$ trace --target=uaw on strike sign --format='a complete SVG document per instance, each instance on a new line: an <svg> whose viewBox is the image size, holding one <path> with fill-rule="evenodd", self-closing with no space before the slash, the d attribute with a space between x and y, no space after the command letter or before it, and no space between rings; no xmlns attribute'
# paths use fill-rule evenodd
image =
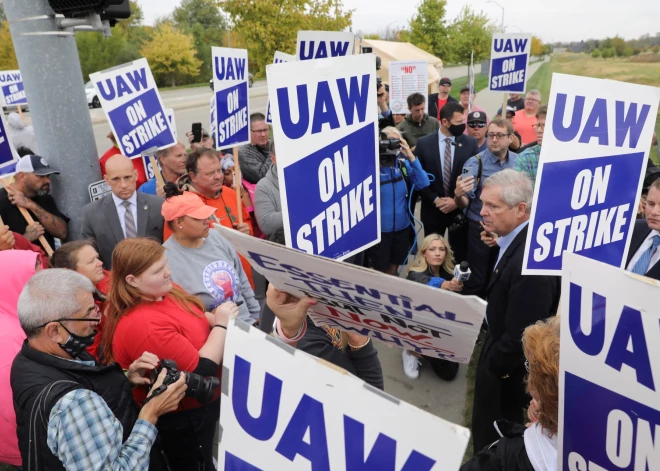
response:
<svg viewBox="0 0 660 471"><path fill-rule="evenodd" d="M142 152L155 148L162 149L171 146L176 142L175 135L171 128L154 79L146 59L140 59L130 63L90 75L91 82L93 82L114 135L123 155L130 157L140 156Z"/></svg>
<svg viewBox="0 0 660 471"><path fill-rule="evenodd" d="M520 93L524 92L527 80L527 73L531 47L531 35L527 34L493 34L491 53L490 70L489 90L503 92Z"/></svg>
<svg viewBox="0 0 660 471"><path fill-rule="evenodd" d="M660 283L574 254L565 254L563 263L562 284L560 367L559 452L558 471L654 471L660 468Z"/></svg>
<svg viewBox="0 0 660 471"><path fill-rule="evenodd" d="M216 145L217 150L235 147L250 143L249 114L249 90L248 57L247 50L227 48L212 47L213 61L215 108L215 125L217 134Z"/></svg>
<svg viewBox="0 0 660 471"><path fill-rule="evenodd" d="M277 145L277 165L282 203L286 245L309 253L342 260L379 242L380 232L378 149L378 120L376 102L376 78L375 55L354 55L326 59L272 64L267 67L268 85L274 134Z"/></svg>
<svg viewBox="0 0 660 471"><path fill-rule="evenodd" d="M24 104L28 104L20 70L12 70L10 71L0 71L0 87L2 103L5 106L12 106Z"/></svg>
<svg viewBox="0 0 660 471"><path fill-rule="evenodd" d="M575 253L621 268L625 263L643 182L660 96L660 88L582 77L554 74L536 183L523 267L523 274L561 274L563 251Z"/></svg>

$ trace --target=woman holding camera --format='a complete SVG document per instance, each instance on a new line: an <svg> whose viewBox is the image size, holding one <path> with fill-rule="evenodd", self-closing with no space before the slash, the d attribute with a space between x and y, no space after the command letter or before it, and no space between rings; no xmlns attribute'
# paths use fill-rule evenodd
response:
<svg viewBox="0 0 660 471"><path fill-rule="evenodd" d="M129 238L119 243L113 252L110 290L102 345L107 362L116 361L125 369L146 350L163 360L171 360L176 363L179 371L193 373L202 377L220 377L227 323L230 317L238 315L238 307L232 302L221 304L211 313L205 311L203 302L172 283L165 248L155 240L144 238ZM213 470L213 440L219 415L219 390L211 391L212 402L203 404L193 398L207 395L214 380L208 379L196 387L189 378L187 391L178 411L164 416L159 420L158 428L165 454L172 470ZM147 393L147 388L135 388L133 396L142 405ZM215 209L202 204L206 209L208 219Z"/></svg>

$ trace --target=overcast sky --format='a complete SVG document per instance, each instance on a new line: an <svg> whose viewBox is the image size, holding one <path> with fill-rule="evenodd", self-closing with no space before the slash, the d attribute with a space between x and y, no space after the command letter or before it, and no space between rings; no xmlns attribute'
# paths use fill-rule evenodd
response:
<svg viewBox="0 0 660 471"><path fill-rule="evenodd" d="M529 32L538 35L544 42L570 41L619 35L626 39L636 38L646 33L653 35L660 31L660 0L497 0L504 8L504 22L508 32ZM406 26L410 17L415 14L418 0L344 0L345 8L354 10L353 19L353 30L366 33L377 32L387 26L400 28ZM463 6L468 4L477 11L482 10L499 26L502 18L502 10L496 5L485 0L448 0L448 18L454 18ZM144 11L146 24L152 24L157 17L166 16L179 4L181 0L138 0Z"/></svg>

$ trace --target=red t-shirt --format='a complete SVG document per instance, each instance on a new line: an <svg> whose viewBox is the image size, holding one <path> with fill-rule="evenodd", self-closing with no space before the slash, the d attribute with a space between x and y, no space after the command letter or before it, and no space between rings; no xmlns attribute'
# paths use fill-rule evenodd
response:
<svg viewBox="0 0 660 471"><path fill-rule="evenodd" d="M438 107L437 120L440 121L440 114L441 110L447 102L448 100L448 98L443 100L439 98L438 99Z"/></svg>
<svg viewBox="0 0 660 471"><path fill-rule="evenodd" d="M160 359L170 359L176 361L179 371L193 372L198 365L200 349L204 346L210 333L210 326L203 312L197 308L192 309L197 315L192 314L178 304L170 294L161 301L140 303L121 318L117 326L113 340L113 349L114 359L125 370L146 351L154 354ZM145 398L147 391L145 387L133 388L134 399L141 405ZM196 408L201 405L195 400L186 397L181 401L180 410ZM221 379L221 368L218 368L217 377ZM220 387L216 393L220 395Z"/></svg>
<svg viewBox="0 0 660 471"><path fill-rule="evenodd" d="M513 126L515 131L519 133L522 141L521 145L525 145L537 141L535 127L537 120L536 115L528 116L523 109L516 112L512 121Z"/></svg>
<svg viewBox="0 0 660 471"><path fill-rule="evenodd" d="M136 189L139 189L147 180L147 178L142 158L135 158L131 159L134 167L136 169L137 173ZM121 151L115 146L114 146L105 152L99 161L103 178L106 174L105 165L109 158L115 155L121 154Z"/></svg>

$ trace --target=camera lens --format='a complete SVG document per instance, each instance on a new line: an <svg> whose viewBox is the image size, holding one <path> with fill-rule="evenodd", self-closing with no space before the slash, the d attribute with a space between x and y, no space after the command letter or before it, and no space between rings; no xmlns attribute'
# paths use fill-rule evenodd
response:
<svg viewBox="0 0 660 471"><path fill-rule="evenodd" d="M195 399L203 405L212 401L214 397L216 389L220 386L220 380L216 377L211 376L205 377L189 372L184 372L187 386L186 395L187 396Z"/></svg>

